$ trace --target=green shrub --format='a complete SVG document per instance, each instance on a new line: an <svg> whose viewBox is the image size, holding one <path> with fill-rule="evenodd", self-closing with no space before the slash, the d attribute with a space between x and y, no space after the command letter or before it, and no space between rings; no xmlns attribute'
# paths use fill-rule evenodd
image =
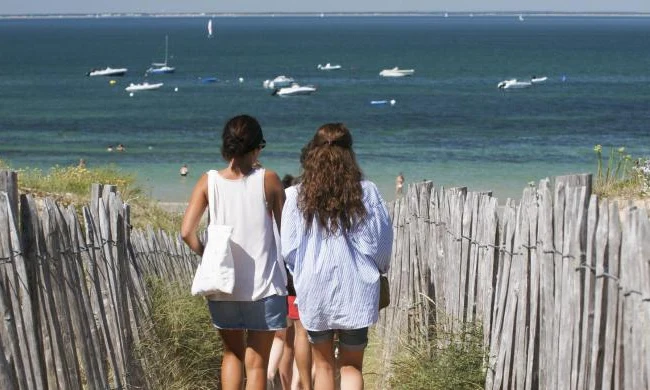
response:
<svg viewBox="0 0 650 390"><path fill-rule="evenodd" d="M391 375L389 382L392 389L407 390L467 390L482 389L485 381L485 371L486 351L483 345L482 327L481 323L465 323L456 331L452 333L445 331L442 326L433 326L427 330L430 342L426 345L406 345L398 356L391 364Z"/></svg>
<svg viewBox="0 0 650 390"><path fill-rule="evenodd" d="M147 285L151 295L151 324L143 328L141 339L136 354L142 363L145 379L149 388L156 389L197 390L218 389L221 363L222 347L219 336L211 324L209 312L204 299L190 295L188 286L165 283L159 280L150 280Z"/></svg>
<svg viewBox="0 0 650 390"><path fill-rule="evenodd" d="M630 155L625 153L625 147L611 148L605 165L604 163L601 145L595 145L594 150L597 156L597 171L592 192L602 197L640 198L648 195L648 181L649 177L642 169L646 162L642 159L638 159L634 160Z"/></svg>
<svg viewBox="0 0 650 390"><path fill-rule="evenodd" d="M124 173L114 166L109 166L90 168L75 166L56 166L46 171L39 169L27 169L17 170L19 188L21 192L31 194L38 198L49 197L65 206L71 204L81 206L89 204L92 184L98 183L109 185L115 185L123 201L131 205L131 225L137 228L143 229L150 225L156 229L161 229L171 233L179 231L182 219L182 214L175 212L170 212L161 207L159 203L145 195L145 191L136 184L136 175ZM0 160L0 169L12 169L5 161ZM81 207L77 207L78 212L81 213ZM83 221L81 214L78 220Z"/></svg>

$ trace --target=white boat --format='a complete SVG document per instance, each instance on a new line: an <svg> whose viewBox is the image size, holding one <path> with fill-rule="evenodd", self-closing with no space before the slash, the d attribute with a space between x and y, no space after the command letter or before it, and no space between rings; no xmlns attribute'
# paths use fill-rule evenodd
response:
<svg viewBox="0 0 650 390"><path fill-rule="evenodd" d="M276 77L272 80L265 80L263 83L264 88L271 89L276 89L291 86L295 81L293 78L285 76L286 75L281 75Z"/></svg>
<svg viewBox="0 0 650 390"><path fill-rule="evenodd" d="M530 82L534 84L539 83L545 82L545 81L549 78L545 76L541 77L536 76L532 76Z"/></svg>
<svg viewBox="0 0 650 390"><path fill-rule="evenodd" d="M414 70L412 69L400 69L397 67L395 67L391 69L385 69L380 72L379 75L383 77L399 77L410 76L414 74Z"/></svg>
<svg viewBox="0 0 650 390"><path fill-rule="evenodd" d="M213 36L212 23L212 19L210 19L207 25L208 37L208 38L212 38Z"/></svg>
<svg viewBox="0 0 650 390"><path fill-rule="evenodd" d="M520 14L518 18L519 21L524 21L524 18L522 14Z"/></svg>
<svg viewBox="0 0 650 390"><path fill-rule="evenodd" d="M372 105L383 105L387 104L394 105L396 104L396 100L394 99L390 99L392 100L371 100L370 103Z"/></svg>
<svg viewBox="0 0 650 390"><path fill-rule="evenodd" d="M500 89L517 89L530 87L533 84L530 82L519 81L516 79L510 79L508 80L504 80L498 83L497 86Z"/></svg>
<svg viewBox="0 0 650 390"><path fill-rule="evenodd" d="M125 75L128 69L126 68L114 68L108 67L104 69L92 69L89 73L88 71L87 76L121 76Z"/></svg>
<svg viewBox="0 0 650 390"><path fill-rule="evenodd" d="M296 83L289 85L291 86L275 89L272 95L283 96L306 95L308 95L316 91L315 87L310 85L308 86L302 86Z"/></svg>
<svg viewBox="0 0 650 390"><path fill-rule="evenodd" d="M128 92L134 92L152 90L158 89L164 85L164 83L160 83L150 84L147 82L142 82L144 83L140 83L136 84L132 83L124 89Z"/></svg>
<svg viewBox="0 0 650 390"><path fill-rule="evenodd" d="M175 72L175 68L168 65L168 36L165 36L165 59L163 63L152 63L152 68L151 66L145 73L152 74L167 74Z"/></svg>
<svg viewBox="0 0 650 390"><path fill-rule="evenodd" d="M335 64L337 65L333 65L329 63L327 63L324 65L318 64L317 67L318 69L323 70L338 70L342 69L341 65Z"/></svg>

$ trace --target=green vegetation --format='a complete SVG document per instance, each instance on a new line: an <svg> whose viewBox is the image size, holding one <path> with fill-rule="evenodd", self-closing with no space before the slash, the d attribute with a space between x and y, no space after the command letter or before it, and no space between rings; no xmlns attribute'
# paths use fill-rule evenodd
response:
<svg viewBox="0 0 650 390"><path fill-rule="evenodd" d="M149 280L148 285L152 297L151 308L152 316L150 324L142 329L144 334L137 349L136 354L143 364L145 381L150 389L198 390L218 389L221 362L222 346L217 333L211 325L210 315L204 299L188 294L189 286L162 282L158 280Z"/></svg>
<svg viewBox="0 0 650 390"><path fill-rule="evenodd" d="M444 325L433 326L425 330L428 334L430 342L425 345L418 345L408 344L401 348L401 352L392 363L392 376L388 379L392 389L409 390L467 390L482 389L485 381L485 370L486 352L483 345L482 327L481 323L465 323L460 326L459 330L449 333Z"/></svg>
<svg viewBox="0 0 650 390"><path fill-rule="evenodd" d="M154 200L146 196L144 191L137 184L135 175L125 173L113 166L90 168L75 166L56 166L47 171L36 169L29 169L17 170L19 187L21 192L30 193L38 197L50 197L63 205L74 204L80 206L89 203L91 192L91 185L96 183L116 185L120 195L125 202L131 205L131 224L137 228L145 228L150 225L157 229L161 229L170 233L179 231L182 218L179 214L166 211ZM8 163L0 160L0 169L11 169Z"/></svg>
<svg viewBox="0 0 650 390"><path fill-rule="evenodd" d="M633 159L630 155L625 153L625 147L620 147L617 149L611 148L606 162L603 161L602 145L595 145L594 150L597 156L597 172L594 184L594 193L602 197L631 199L632 198L642 198L650 195L650 161L645 159Z"/></svg>

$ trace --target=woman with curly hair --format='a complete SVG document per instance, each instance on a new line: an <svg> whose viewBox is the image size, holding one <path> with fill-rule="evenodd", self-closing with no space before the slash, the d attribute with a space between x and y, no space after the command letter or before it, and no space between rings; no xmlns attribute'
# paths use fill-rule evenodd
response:
<svg viewBox="0 0 650 390"><path fill-rule="evenodd" d="M368 327L378 321L379 275L388 271L392 246L392 226L382 198L375 184L363 179L363 174L356 161L350 132L342 123L330 123L319 128L313 138L303 149L301 160L302 170L301 183L286 190L287 199L283 210L281 244L282 252L288 267L292 273L297 297L296 302L301 320L308 333L315 369L314 390L333 390L335 386L334 334L338 334L339 346L339 362L342 390L363 389L362 365L364 351L367 344Z"/></svg>
<svg viewBox="0 0 650 390"><path fill-rule="evenodd" d="M234 263L234 288L231 294L221 293L208 296L208 304L213 324L223 340L224 352L221 371L221 383L224 390L241 390L245 370L247 390L265 389L267 384L267 366L275 331L286 328L287 307L286 300L286 278L283 265L279 262L273 224L279 225L285 197L283 185L275 172L257 166L258 157L266 144L259 123L254 118L247 115L240 115L229 120L223 128L221 154L228 164L225 168L208 172L201 177L195 186L183 219L181 231L182 238L195 253L202 255L205 248L197 236L197 229L203 213L208 206L218 225L232 225L231 247Z"/></svg>

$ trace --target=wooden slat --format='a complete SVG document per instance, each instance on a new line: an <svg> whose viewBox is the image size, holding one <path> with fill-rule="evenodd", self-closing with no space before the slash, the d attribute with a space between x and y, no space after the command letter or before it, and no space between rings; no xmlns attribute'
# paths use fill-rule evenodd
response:
<svg viewBox="0 0 650 390"><path fill-rule="evenodd" d="M617 281L619 277L620 259L621 227L619 213L617 204L614 202L609 204L609 223L607 233L608 243L603 272L595 276L605 278L605 287L607 299L605 333L604 350L604 362L602 374L602 383L601 388L606 389L616 389L620 388L620 384L615 378L619 371L622 363L620 356L620 350L617 339L617 334L621 335L618 328L620 322L619 318L620 304Z"/></svg>
<svg viewBox="0 0 650 390"><path fill-rule="evenodd" d="M598 200L595 195L591 195L587 213L587 230L585 254L583 261L580 265L580 270L583 282L582 299L581 338L580 342L581 350L578 383L577 388L582 389L593 388L589 381L593 349L592 344L595 333L594 325L596 305L595 296L595 286L596 254L597 236L596 238L598 215Z"/></svg>

